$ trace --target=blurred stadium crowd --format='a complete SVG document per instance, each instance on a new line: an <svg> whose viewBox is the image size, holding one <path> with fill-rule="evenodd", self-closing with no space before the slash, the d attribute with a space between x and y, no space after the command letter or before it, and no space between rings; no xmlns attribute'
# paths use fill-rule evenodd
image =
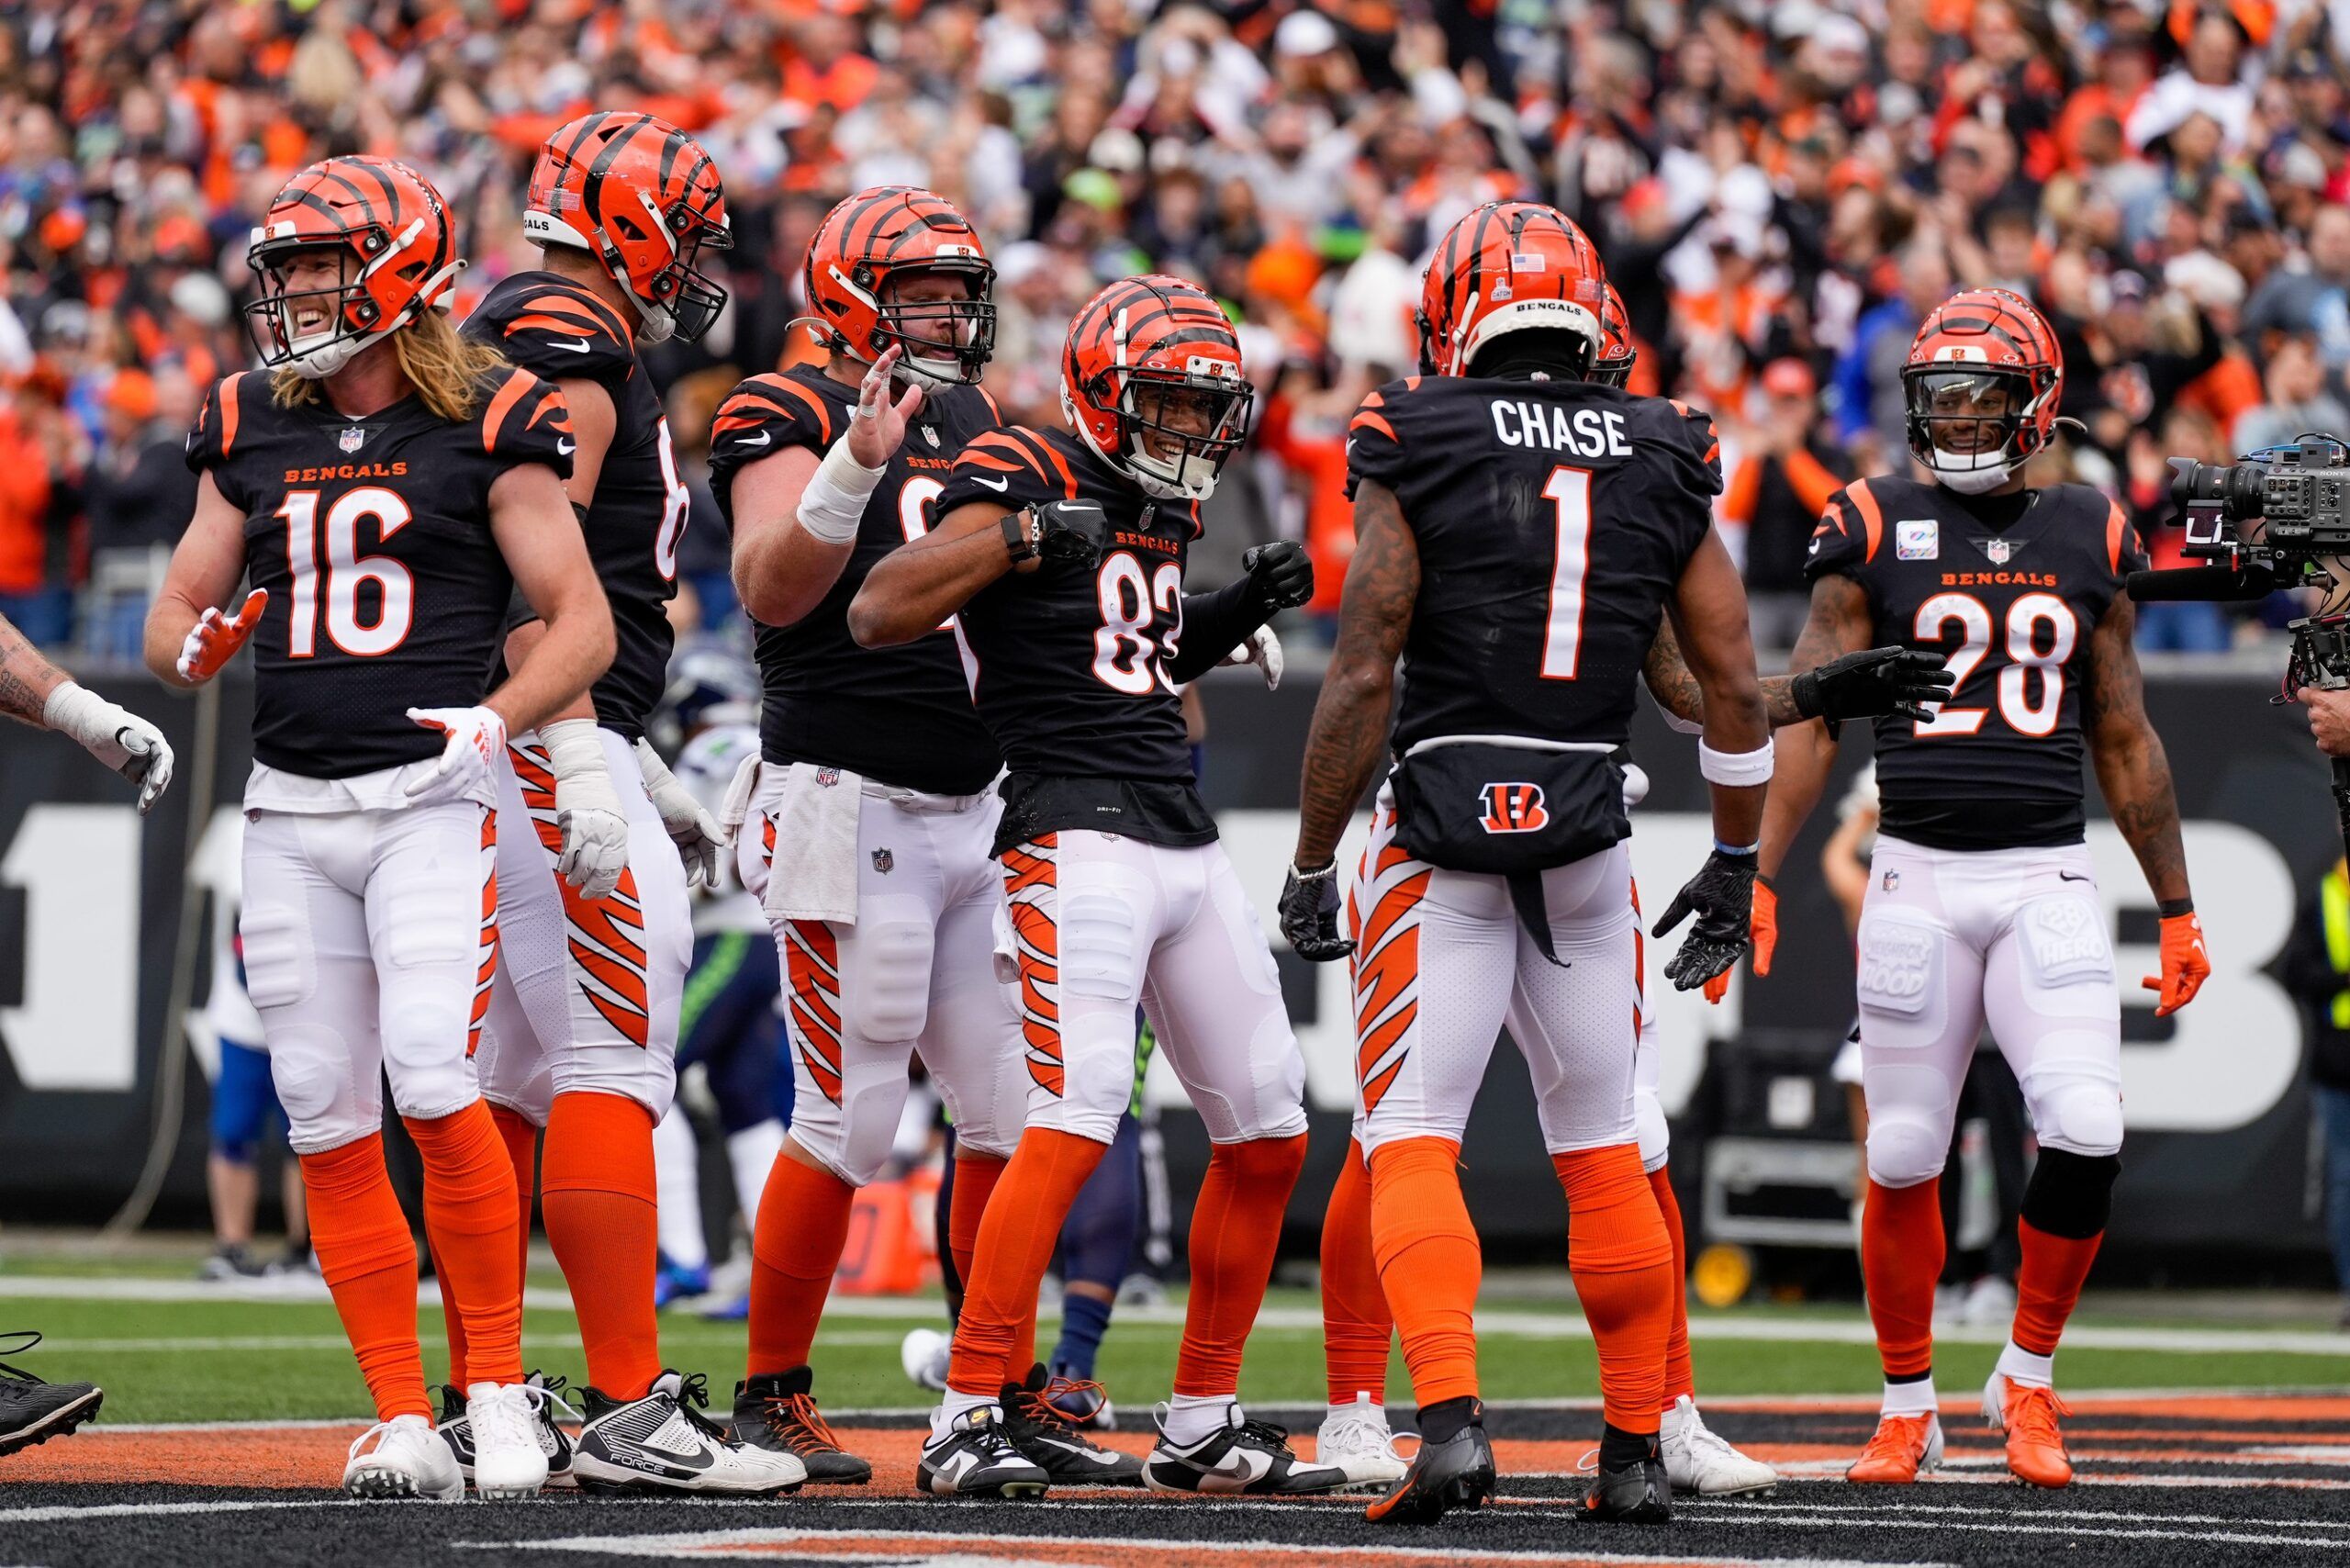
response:
<svg viewBox="0 0 2350 1568"><path fill-rule="evenodd" d="M1553 201L1596 239L1642 347L1635 389L1674 393L1716 413L1729 480L1719 516L1750 576L1760 642L1784 646L1800 622L1805 542L1841 480L1906 463L1898 368L1920 314L1956 286L1998 284L2030 294L2063 335L2074 439L2041 463L2118 495L2144 526L2166 515L2165 454L2213 460L2310 429L2350 428L2350 0L9 0L0 22L0 610L40 643L132 656L156 556L185 521L194 491L179 447L205 383L246 362L247 231L285 175L331 152L388 153L428 172L457 207L467 256L457 309L532 259L518 220L530 158L550 129L589 107L643 107L695 131L721 164L733 217L733 309L703 343L653 350L681 454L698 454L715 401L737 376L803 353L797 267L831 202L864 184L926 184L975 217L999 269L1002 323L989 384L1011 419L1057 418L1058 350L1069 314L1102 281L1148 267L1198 277L1230 305L1262 391L1250 484L1225 486L1209 534L1225 555L1277 533L1308 540L1332 610L1351 541L1341 437L1363 393L1414 366L1411 317L1425 246L1456 216L1499 195ZM2146 646L2218 649L2256 620L2189 605L2150 607L2139 622ZM722 525L699 504L688 566L711 625L729 610Z"/></svg>

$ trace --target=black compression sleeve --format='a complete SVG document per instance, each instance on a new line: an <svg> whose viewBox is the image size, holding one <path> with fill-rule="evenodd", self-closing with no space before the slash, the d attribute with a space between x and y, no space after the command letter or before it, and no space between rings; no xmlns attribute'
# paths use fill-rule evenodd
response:
<svg viewBox="0 0 2350 1568"><path fill-rule="evenodd" d="M1177 655L1167 666L1168 678L1181 686L1197 678L1246 640L1266 619L1248 607L1248 578L1244 577L1213 592L1182 597L1183 632Z"/></svg>

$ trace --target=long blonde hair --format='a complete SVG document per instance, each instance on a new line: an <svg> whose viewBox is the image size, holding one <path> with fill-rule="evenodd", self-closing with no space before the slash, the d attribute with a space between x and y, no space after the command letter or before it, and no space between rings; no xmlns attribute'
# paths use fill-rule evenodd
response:
<svg viewBox="0 0 2350 1568"><path fill-rule="evenodd" d="M428 409L437 417L456 423L472 418L487 391L491 374L509 365L495 346L459 334L443 311L428 308L412 321L392 333L390 339L399 369L414 387ZM319 397L319 381L303 376L290 367L280 367L272 375L272 398L281 409L306 405Z"/></svg>

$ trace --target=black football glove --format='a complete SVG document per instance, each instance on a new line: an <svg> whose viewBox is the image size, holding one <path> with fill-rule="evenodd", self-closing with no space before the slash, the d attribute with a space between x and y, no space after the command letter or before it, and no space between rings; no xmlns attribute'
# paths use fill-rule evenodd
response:
<svg viewBox="0 0 2350 1568"><path fill-rule="evenodd" d="M1298 543L1283 541L1250 548L1241 559L1248 579L1245 606L1259 625L1281 610L1306 604L1314 595L1314 570L1310 557Z"/></svg>
<svg viewBox="0 0 2350 1568"><path fill-rule="evenodd" d="M1039 504L1031 509L1035 521L1038 553L1046 561L1072 561L1088 567L1098 565L1110 541L1111 528L1102 505L1095 501L1080 499L1059 499Z"/></svg>
<svg viewBox="0 0 2350 1568"><path fill-rule="evenodd" d="M1884 646L1850 653L1794 678L1791 691L1798 712L1805 718L1825 718L1830 734L1836 734L1841 721L1897 714L1922 722L1932 717L1923 704L1942 702L1952 695L1954 682L1942 655L1923 650Z"/></svg>
<svg viewBox="0 0 2350 1568"><path fill-rule="evenodd" d="M1665 975L1681 991L1692 991L1730 969L1750 947L1752 893L1760 859L1756 854L1733 855L1716 848L1693 879L1684 886L1652 930L1652 936L1662 937L1694 913L1697 917L1689 937L1665 965Z"/></svg>
<svg viewBox="0 0 2350 1568"><path fill-rule="evenodd" d="M1339 895L1336 862L1318 870L1302 873L1293 865L1288 872L1279 904L1280 929L1295 952L1310 961L1325 962L1345 958L1354 950L1354 942L1338 935Z"/></svg>

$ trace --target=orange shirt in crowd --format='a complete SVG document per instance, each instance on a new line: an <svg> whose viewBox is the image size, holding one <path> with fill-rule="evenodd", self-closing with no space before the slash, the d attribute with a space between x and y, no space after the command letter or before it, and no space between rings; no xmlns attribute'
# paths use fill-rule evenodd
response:
<svg viewBox="0 0 2350 1568"><path fill-rule="evenodd" d="M47 542L44 523L50 498L50 484L47 458L38 441L24 429L14 409L0 405L0 593L20 594L37 591L45 585Z"/></svg>

